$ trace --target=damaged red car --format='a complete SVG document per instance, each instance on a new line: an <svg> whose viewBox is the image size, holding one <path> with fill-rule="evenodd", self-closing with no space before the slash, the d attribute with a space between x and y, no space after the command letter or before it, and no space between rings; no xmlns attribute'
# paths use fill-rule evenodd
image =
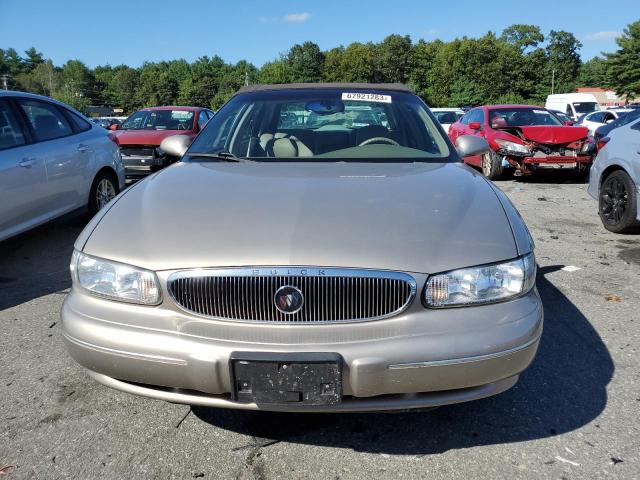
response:
<svg viewBox="0 0 640 480"><path fill-rule="evenodd" d="M587 127L574 126L569 122L563 122L557 116L547 109L535 106L517 105L480 106L471 110L450 127L449 136L453 142L460 135L473 135L485 138L491 147L491 151L481 156L466 157L464 161L469 164L481 168L484 175L491 179L497 179L508 169L512 169L516 176L529 175L536 171L556 169L569 170L584 174L588 172L597 148L589 136Z"/></svg>

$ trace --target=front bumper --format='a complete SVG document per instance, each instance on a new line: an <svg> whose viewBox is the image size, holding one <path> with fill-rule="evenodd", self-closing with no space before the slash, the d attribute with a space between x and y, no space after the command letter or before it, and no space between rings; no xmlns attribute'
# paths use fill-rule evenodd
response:
<svg viewBox="0 0 640 480"><path fill-rule="evenodd" d="M584 171L589 168L593 161L593 157L589 155L566 156L556 155L516 156L506 154L505 158L511 166L518 169L524 173L530 173L539 170L565 170Z"/></svg>
<svg viewBox="0 0 640 480"><path fill-rule="evenodd" d="M125 168L126 176L128 180L134 179L135 180L143 178L156 171L168 165L165 157L143 156L128 156L122 155L122 161Z"/></svg>
<svg viewBox="0 0 640 480"><path fill-rule="evenodd" d="M535 290L521 298L500 304L444 310L427 310L419 304L398 316L379 321L339 325L260 325L245 323L230 324L222 321L195 318L171 309L127 305L91 297L74 289L65 301L62 312L62 323L65 342L72 357L89 370L93 378L108 386L124 391L173 402L228 408L310 411L340 410L346 411L398 409L426 407L472 400L496 394L511 387L535 355L542 330L543 314L539 295ZM334 406L317 407L301 405L279 406L234 403L230 396L229 355L238 350L264 352L337 352L344 358L343 375L343 402Z"/></svg>

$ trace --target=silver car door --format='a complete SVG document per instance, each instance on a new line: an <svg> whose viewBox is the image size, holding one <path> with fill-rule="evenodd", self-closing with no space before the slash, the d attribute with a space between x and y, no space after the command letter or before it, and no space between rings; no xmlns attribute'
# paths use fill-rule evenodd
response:
<svg viewBox="0 0 640 480"><path fill-rule="evenodd" d="M50 209L56 216L86 204L87 199L80 194L87 181L85 177L91 163L93 154L91 145L84 132L79 132L71 124L68 117L62 112L61 108L49 102L29 99L20 99L18 103L24 112L41 147L41 155L45 162Z"/></svg>
<svg viewBox="0 0 640 480"><path fill-rule="evenodd" d="M28 138L19 119L19 112L15 110L7 99L0 99L0 240L21 232L47 220L48 211L46 170L43 158L38 155L38 147L34 144L28 144Z"/></svg>

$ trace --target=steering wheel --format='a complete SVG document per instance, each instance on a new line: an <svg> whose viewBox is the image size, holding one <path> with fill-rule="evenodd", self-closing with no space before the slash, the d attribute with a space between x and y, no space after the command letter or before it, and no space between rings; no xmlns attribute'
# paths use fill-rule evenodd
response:
<svg viewBox="0 0 640 480"><path fill-rule="evenodd" d="M360 143L358 146L363 146L368 145L374 143L386 143L395 146L399 146L398 142L390 138L386 137L372 137Z"/></svg>

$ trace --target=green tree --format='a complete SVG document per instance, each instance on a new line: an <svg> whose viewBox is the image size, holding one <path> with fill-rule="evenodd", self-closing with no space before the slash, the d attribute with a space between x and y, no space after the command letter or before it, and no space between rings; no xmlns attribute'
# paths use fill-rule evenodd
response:
<svg viewBox="0 0 640 480"><path fill-rule="evenodd" d="M175 104L178 93L178 85L175 79L170 76L168 70L166 63L162 64L146 62L141 68L136 91L137 99L141 102L142 106L158 106Z"/></svg>
<svg viewBox="0 0 640 480"><path fill-rule="evenodd" d="M324 59L323 77L325 81L332 82L338 82L343 80L342 64L345 50L343 46L340 46L325 52Z"/></svg>
<svg viewBox="0 0 640 480"><path fill-rule="evenodd" d="M55 67L50 59L38 64L29 75L30 79L33 84L33 88L26 88L25 90L43 94L52 97L59 91L62 80L61 72L57 69Z"/></svg>
<svg viewBox="0 0 640 480"><path fill-rule="evenodd" d="M125 65L121 65L113 68L113 75L109 78L103 92L103 96L107 104L117 108L122 108L126 114L131 113L140 107L142 103L137 97L136 92L139 79L139 71Z"/></svg>
<svg viewBox="0 0 640 480"><path fill-rule="evenodd" d="M534 25L522 24L515 24L503 30L501 37L501 39L517 48L523 55L527 48L535 48L544 41L544 36L541 31L540 28Z"/></svg>
<svg viewBox="0 0 640 480"><path fill-rule="evenodd" d="M590 60L582 64L578 79L580 86L591 87L602 87L606 86L608 82L607 71L607 63L602 57L595 57Z"/></svg>
<svg viewBox="0 0 640 480"><path fill-rule="evenodd" d="M375 47L376 80L381 82L396 83L405 83L409 77L412 66L412 42L410 37L394 34L388 36L379 44Z"/></svg>
<svg viewBox="0 0 640 480"><path fill-rule="evenodd" d="M352 43L346 48L342 57L341 67L342 77L342 81L349 82L370 82L375 81L376 70L375 61L376 58L375 45L371 43L364 44L360 43Z"/></svg>
<svg viewBox="0 0 640 480"><path fill-rule="evenodd" d="M554 81L554 92L572 92L576 87L581 65L579 50L583 44L571 33L564 31L558 31L552 30L548 37L548 42L546 47L547 59L547 67L546 69L548 81L543 83L550 85L553 77Z"/></svg>
<svg viewBox="0 0 640 480"><path fill-rule="evenodd" d="M43 54L38 52L34 47L32 47L25 51L26 57L24 60L24 64L25 70L29 72L33 71L36 67L44 62Z"/></svg>
<svg viewBox="0 0 640 480"><path fill-rule="evenodd" d="M91 72L84 63L78 60L70 60L62 67L61 84L60 89L54 93L54 97L61 101L70 105L78 110L83 111L91 102L93 95L93 76Z"/></svg>
<svg viewBox="0 0 640 480"><path fill-rule="evenodd" d="M412 67L408 81L410 85L418 95L422 97L427 103L431 104L433 100L430 96L429 84L429 75L434 67L435 58L439 50L443 46L443 42L439 40L432 42L427 42L421 39L414 45L412 53Z"/></svg>
<svg viewBox="0 0 640 480"><path fill-rule="evenodd" d="M640 96L640 20L628 25L624 30L623 35L616 40L619 48L616 52L605 55L607 60L607 69L608 85L615 90L617 94L628 99L632 99Z"/></svg>
<svg viewBox="0 0 640 480"><path fill-rule="evenodd" d="M282 57L279 59L265 63L258 72L257 76L259 83L266 84L283 84L292 82L293 76L288 62Z"/></svg>
<svg viewBox="0 0 640 480"><path fill-rule="evenodd" d="M317 44L308 41L301 44L296 44L290 49L286 57L286 61L288 65L292 82L322 82L324 61L324 55Z"/></svg>

